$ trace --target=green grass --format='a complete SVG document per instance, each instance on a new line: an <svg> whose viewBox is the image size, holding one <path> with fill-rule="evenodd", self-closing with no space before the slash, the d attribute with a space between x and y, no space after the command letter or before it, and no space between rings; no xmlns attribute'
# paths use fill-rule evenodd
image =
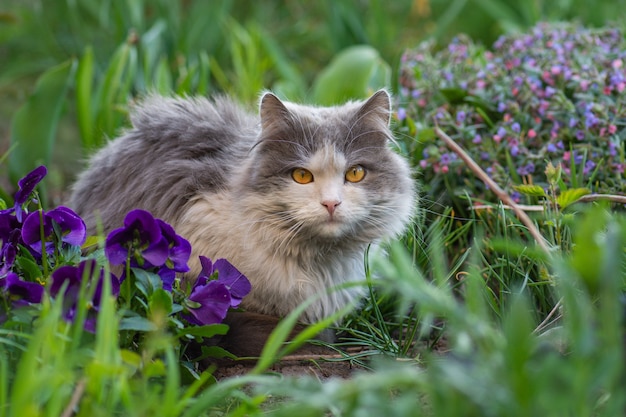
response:
<svg viewBox="0 0 626 417"><path fill-rule="evenodd" d="M553 290L559 301L559 313L539 329L543 316L531 303L531 289L520 285L509 289L496 315L492 305L493 293L485 281L479 253L472 248L463 268L466 272L460 285L455 285L448 268L434 265L426 270L415 268L411 253L399 242L389 246L387 254L371 253L369 257L376 285L376 303L366 306L359 319L371 324L356 323L352 336L375 354L368 358L353 358L366 363L372 371L358 373L349 380L320 381L309 377L289 378L263 374L279 350L296 314L276 330L257 367L250 376L214 382L208 371L191 380L182 377L181 368L168 335L157 330L147 334L148 340L138 352L118 348L118 330L121 318L111 297L101 307L96 335L84 333L80 325L66 323L61 317L61 302L44 303L38 319L4 324L1 331L0 416L63 415L73 410L80 416L140 415L179 416L230 415L302 415L416 415L435 416L619 415L626 403L623 386L626 375L624 344L624 281L626 265L626 218L599 207L582 214L573 236L576 249L570 254L558 252L534 261L545 263L551 274ZM443 351L412 344L435 333L446 340L447 348ZM424 243L434 259L444 245L435 238ZM398 337L398 330L405 330L406 341ZM595 255L593 267L587 259L591 252ZM312 329L313 333L328 324L322 324Z"/></svg>

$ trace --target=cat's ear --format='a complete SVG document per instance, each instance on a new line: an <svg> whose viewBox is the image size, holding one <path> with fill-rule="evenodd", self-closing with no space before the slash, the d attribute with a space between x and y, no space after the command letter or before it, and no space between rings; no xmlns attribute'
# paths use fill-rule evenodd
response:
<svg viewBox="0 0 626 417"><path fill-rule="evenodd" d="M389 126L391 117L391 99L389 93L385 90L379 90L374 94L363 104L359 110L358 115L359 118L364 121L370 121L384 124L385 128Z"/></svg>
<svg viewBox="0 0 626 417"><path fill-rule="evenodd" d="M289 115L289 111L280 99L272 93L264 93L260 101L260 114L262 130L269 131L284 125L287 120Z"/></svg>

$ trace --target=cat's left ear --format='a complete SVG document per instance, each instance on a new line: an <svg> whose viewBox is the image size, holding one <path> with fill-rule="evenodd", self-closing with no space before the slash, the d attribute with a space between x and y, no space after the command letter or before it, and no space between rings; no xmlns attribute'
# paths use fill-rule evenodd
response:
<svg viewBox="0 0 626 417"><path fill-rule="evenodd" d="M383 123L385 127L389 126L391 117L391 99L389 93L385 90L379 90L366 101L359 110L358 117L367 120L377 121L379 123Z"/></svg>
<svg viewBox="0 0 626 417"><path fill-rule="evenodd" d="M283 125L288 118L289 114L289 111L280 99L272 93L266 91L261 98L260 103L260 114L262 130L269 131L277 128Z"/></svg>

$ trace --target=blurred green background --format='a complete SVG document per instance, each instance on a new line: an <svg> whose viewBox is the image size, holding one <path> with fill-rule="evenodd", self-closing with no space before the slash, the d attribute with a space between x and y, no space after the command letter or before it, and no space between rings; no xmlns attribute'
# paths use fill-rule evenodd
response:
<svg viewBox="0 0 626 417"><path fill-rule="evenodd" d="M578 20L587 25L622 24L626 0L449 0L272 1L134 0L3 0L0 6L0 154L9 157L0 167L0 186L9 196L17 179L41 162L49 166L51 173L47 179L49 205L62 203L64 192L84 163L85 157L109 137L114 137L126 123L126 108L132 98L152 89L165 94L207 94L225 92L252 106L262 89L272 89L288 99L323 104L361 96L382 85L395 90L397 69L403 51L429 38L441 45L459 33L465 33L489 46L500 34L521 31L543 20ZM353 50L341 59L342 52L353 45L368 45L372 48ZM30 100L22 115L16 116L17 109ZM366 67L362 77L355 81L355 72ZM333 58L340 59L339 64L329 66Z"/></svg>

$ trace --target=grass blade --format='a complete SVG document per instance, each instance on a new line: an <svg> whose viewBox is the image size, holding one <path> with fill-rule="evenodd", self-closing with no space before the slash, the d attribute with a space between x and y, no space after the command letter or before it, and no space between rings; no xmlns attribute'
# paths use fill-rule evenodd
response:
<svg viewBox="0 0 626 417"><path fill-rule="evenodd" d="M11 125L11 144L16 146L9 156L9 173L12 182L16 182L26 174L39 165L49 165L50 160L56 136L56 128L60 118L67 90L75 70L76 64L74 60L69 60L46 71L37 81L34 91L25 104L14 115ZM42 186L42 198L45 202L45 192Z"/></svg>
<svg viewBox="0 0 626 417"><path fill-rule="evenodd" d="M88 46L85 51L78 64L78 68L76 78L76 106L77 118L83 149L89 150L94 148L94 132L92 106L92 96L94 68L94 54L92 46Z"/></svg>

